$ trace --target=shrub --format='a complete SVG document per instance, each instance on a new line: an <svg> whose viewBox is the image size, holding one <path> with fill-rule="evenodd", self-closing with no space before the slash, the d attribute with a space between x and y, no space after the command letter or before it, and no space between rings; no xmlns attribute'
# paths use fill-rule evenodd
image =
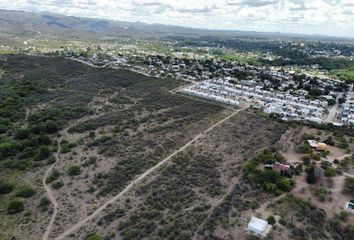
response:
<svg viewBox="0 0 354 240"><path fill-rule="evenodd" d="M326 169L325 169L324 173L326 177L332 177L336 176L336 172L337 172L335 168L329 167Z"/></svg>
<svg viewBox="0 0 354 240"><path fill-rule="evenodd" d="M103 238L96 234L91 234L89 235L84 239L89 240L103 240Z"/></svg>
<svg viewBox="0 0 354 240"><path fill-rule="evenodd" d="M13 191L14 188L12 184L4 182L0 182L0 194L7 194Z"/></svg>
<svg viewBox="0 0 354 240"><path fill-rule="evenodd" d="M90 131L88 135L89 138L93 139L97 136L96 135L94 131Z"/></svg>
<svg viewBox="0 0 354 240"><path fill-rule="evenodd" d="M56 181L52 183L52 187L55 189L58 189L64 186L64 183L61 181Z"/></svg>
<svg viewBox="0 0 354 240"><path fill-rule="evenodd" d="M310 156L308 155L306 155L302 157L303 163L305 165L309 165L311 162Z"/></svg>
<svg viewBox="0 0 354 240"><path fill-rule="evenodd" d="M259 236L252 234L247 234L246 236L246 240L260 240L261 238Z"/></svg>
<svg viewBox="0 0 354 240"><path fill-rule="evenodd" d="M51 154L51 153L50 149L46 146L42 145L44 146L41 146L39 150L38 157L39 160L43 160L49 158Z"/></svg>
<svg viewBox="0 0 354 240"><path fill-rule="evenodd" d="M312 159L316 161L320 161L321 160L321 156L318 154L313 153L310 155Z"/></svg>
<svg viewBox="0 0 354 240"><path fill-rule="evenodd" d="M330 136L323 142L326 143L327 145L334 146L335 144L335 143L332 137Z"/></svg>
<svg viewBox="0 0 354 240"><path fill-rule="evenodd" d="M325 188L324 187L321 187L317 188L315 193L316 195L317 196L318 196L321 201L325 201L327 198L330 192Z"/></svg>
<svg viewBox="0 0 354 240"><path fill-rule="evenodd" d="M271 215L266 219L269 224L273 225L277 222L276 221L273 215Z"/></svg>
<svg viewBox="0 0 354 240"><path fill-rule="evenodd" d="M24 128L20 128L20 130L19 128L15 134L15 137L18 139L27 139L30 135L30 131L28 129Z"/></svg>
<svg viewBox="0 0 354 240"><path fill-rule="evenodd" d="M343 193L350 195L352 197L354 197L354 178L349 177L345 179L344 187L343 189Z"/></svg>
<svg viewBox="0 0 354 240"><path fill-rule="evenodd" d="M291 190L294 186L294 182L293 182L288 179L284 178L279 178L276 182L277 187L281 190L286 192L291 191Z"/></svg>
<svg viewBox="0 0 354 240"><path fill-rule="evenodd" d="M24 186L22 187L18 190L17 189L16 196L19 197L28 198L32 196L37 192L28 186Z"/></svg>
<svg viewBox="0 0 354 240"><path fill-rule="evenodd" d="M22 200L18 200L16 199L11 201L10 201L7 208L7 213L10 214L15 214L20 212L24 210L24 204Z"/></svg>
<svg viewBox="0 0 354 240"><path fill-rule="evenodd" d="M44 197L40 200L40 202L38 206L42 212L47 211L48 209L49 203L50 205L50 200L48 198Z"/></svg>
<svg viewBox="0 0 354 240"><path fill-rule="evenodd" d="M70 152L72 148L76 147L76 144L74 143L70 143L65 140L63 140L60 145L61 147L61 153L66 153Z"/></svg>
<svg viewBox="0 0 354 240"><path fill-rule="evenodd" d="M60 172L58 170L54 169L51 174L50 174L46 180L46 183L50 183L54 181L60 177Z"/></svg>
<svg viewBox="0 0 354 240"><path fill-rule="evenodd" d="M346 211L341 211L338 217L341 221L346 222L349 216L349 213Z"/></svg>
<svg viewBox="0 0 354 240"><path fill-rule="evenodd" d="M69 167L67 172L69 176L73 176L78 175L81 173L80 166L76 165L73 165L69 166Z"/></svg>
<svg viewBox="0 0 354 240"><path fill-rule="evenodd" d="M337 145L339 148L346 149L350 146L349 145L347 141L344 137L341 137L338 144Z"/></svg>
<svg viewBox="0 0 354 240"><path fill-rule="evenodd" d="M296 147L296 151L303 154L310 154L312 153L312 149L311 148L308 144L304 143L302 144L301 144Z"/></svg>

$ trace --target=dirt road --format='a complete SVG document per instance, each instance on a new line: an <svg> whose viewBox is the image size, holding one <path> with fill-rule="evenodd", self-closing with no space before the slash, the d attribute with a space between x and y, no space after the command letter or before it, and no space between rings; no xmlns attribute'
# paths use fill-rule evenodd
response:
<svg viewBox="0 0 354 240"><path fill-rule="evenodd" d="M58 141L58 148L56 153L55 154L55 162L49 167L44 176L42 181L43 183L43 185L51 202L53 206L53 212L49 223L43 236L42 235L42 240L46 240L48 239L52 229L58 210L58 203L56 200L50 187L46 182L46 180L51 172L52 170L58 162L59 160L59 156L61 148L60 147L60 141Z"/></svg>
<svg viewBox="0 0 354 240"><path fill-rule="evenodd" d="M195 142L204 136L204 135L225 122L240 112L250 107L247 105L242 108L237 110L228 116L224 118L207 129L197 135L183 146L171 154L154 166L149 169L134 180L128 185L118 194L110 199L91 214L80 221L68 229L55 239L60 240L65 239L69 235L75 232L85 225L91 220L95 218L100 213L109 205L117 201L126 193L136 186L144 179L150 174L159 168L167 162L173 157L187 148Z"/></svg>

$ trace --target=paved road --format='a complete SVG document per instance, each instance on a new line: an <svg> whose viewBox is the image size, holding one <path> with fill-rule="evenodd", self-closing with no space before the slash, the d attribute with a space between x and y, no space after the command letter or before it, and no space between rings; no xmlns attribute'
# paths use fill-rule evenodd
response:
<svg viewBox="0 0 354 240"><path fill-rule="evenodd" d="M336 104L332 106L329 110L329 112L327 116L325 117L324 122L329 123L335 122L338 108L339 108L339 98L343 97L342 96L342 94L339 94L336 99Z"/></svg>
<svg viewBox="0 0 354 240"><path fill-rule="evenodd" d="M197 135L191 140L184 145L184 146L177 150L167 157L154 166L149 169L125 187L122 191L102 205L96 210L91 214L72 226L72 227L68 229L55 239L60 240L65 239L69 235L75 232L85 225L91 220L95 218L100 213L109 205L117 201L126 193L136 186L144 179L150 174L165 164L173 157L179 153L187 148L195 142L201 138L207 133L225 122L240 112L250 107L247 105L242 108L234 112L230 115L221 120L202 132Z"/></svg>

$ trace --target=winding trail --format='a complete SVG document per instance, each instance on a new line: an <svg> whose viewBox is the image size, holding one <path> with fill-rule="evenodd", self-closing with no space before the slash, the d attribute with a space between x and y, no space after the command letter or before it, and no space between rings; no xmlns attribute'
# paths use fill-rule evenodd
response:
<svg viewBox="0 0 354 240"><path fill-rule="evenodd" d="M53 194L53 193L50 187L46 182L46 180L52 170L59 161L59 157L61 148L60 146L60 142L58 139L58 148L55 154L55 162L49 167L44 176L42 181L44 187L51 202L53 206L53 213L50 220L49 224L48 224L45 232L42 237L42 240L48 240L50 234L56 217L58 212L58 207L59 205Z"/></svg>
<svg viewBox="0 0 354 240"><path fill-rule="evenodd" d="M101 213L107 206L119 200L122 196L133 188L150 174L159 168L166 163L173 157L184 150L190 146L195 142L204 136L204 135L225 122L245 109L249 108L248 104L241 108L237 110L231 114L214 124L212 126L198 134L191 140L183 146L149 169L134 180L129 184L119 193L106 202L97 209L91 214L81 220L70 228L65 231L55 239L57 240L61 240L78 230Z"/></svg>
<svg viewBox="0 0 354 240"><path fill-rule="evenodd" d="M84 117L74 122L65 128L60 132L60 137L57 139L58 143L58 147L56 152L54 156L55 156L55 162L49 167L44 176L42 180L43 185L52 204L54 209L50 221L47 226L46 230L42 237L42 240L48 240L54 224L54 222L58 212L59 204L55 198L53 192L50 187L51 186L47 185L46 180L52 170L57 164L59 161L59 157L61 149L60 143L68 134L68 132L70 128L73 124L82 122L93 118L97 118L106 113L102 113L97 115L92 116ZM108 96L104 101L108 101Z"/></svg>

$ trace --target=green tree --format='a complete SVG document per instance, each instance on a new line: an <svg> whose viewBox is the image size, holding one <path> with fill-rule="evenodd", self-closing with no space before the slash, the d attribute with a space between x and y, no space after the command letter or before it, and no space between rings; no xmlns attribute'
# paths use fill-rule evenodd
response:
<svg viewBox="0 0 354 240"><path fill-rule="evenodd" d="M42 145L39 149L38 158L39 160L43 160L48 158L49 156L50 158L51 153L50 149L46 146Z"/></svg>
<svg viewBox="0 0 354 240"><path fill-rule="evenodd" d="M81 173L80 166L76 165L73 165L69 166L69 167L67 172L69 176L73 176L78 175Z"/></svg>
<svg viewBox="0 0 354 240"><path fill-rule="evenodd" d="M14 188L12 184L4 182L0 182L0 194L7 194L13 191Z"/></svg>
<svg viewBox="0 0 354 240"><path fill-rule="evenodd" d="M273 215L271 215L267 218L267 222L272 225L273 225L277 222L276 221Z"/></svg>
<svg viewBox="0 0 354 240"><path fill-rule="evenodd" d="M19 139L27 139L30 135L30 131L26 128L21 128L19 129L18 129L15 135L16 138Z"/></svg>
<svg viewBox="0 0 354 240"><path fill-rule="evenodd" d="M276 183L277 187L283 191L287 192L292 190L290 189L292 189L294 184L288 179L282 177L280 178L276 181Z"/></svg>
<svg viewBox="0 0 354 240"><path fill-rule="evenodd" d="M24 204L22 200L15 199L15 200L10 201L7 208L7 213L10 214L15 214L20 212L24 210Z"/></svg>
<svg viewBox="0 0 354 240"><path fill-rule="evenodd" d="M28 186L23 186L21 187L17 190L15 195L18 197L28 198L34 195L36 192L35 190Z"/></svg>

